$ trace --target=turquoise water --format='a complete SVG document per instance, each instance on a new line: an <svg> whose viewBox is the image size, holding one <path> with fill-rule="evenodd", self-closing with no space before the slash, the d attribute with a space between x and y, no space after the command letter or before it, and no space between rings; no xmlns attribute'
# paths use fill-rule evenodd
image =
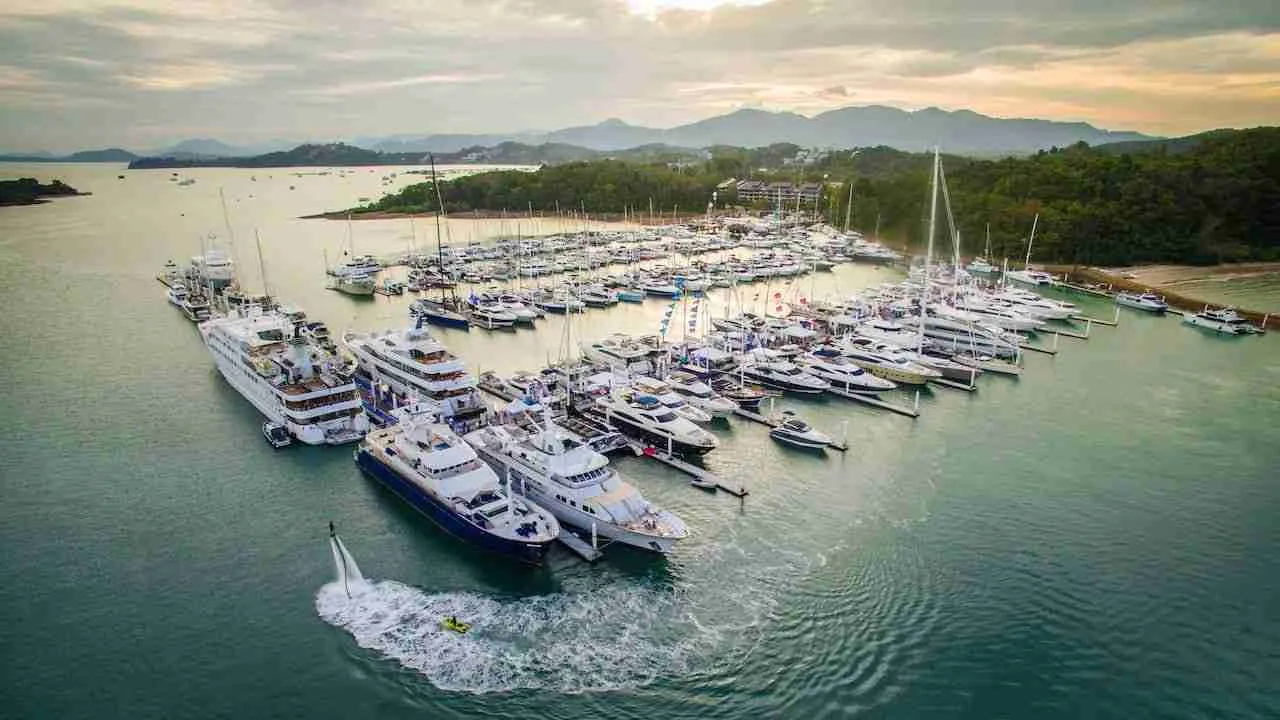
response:
<svg viewBox="0 0 1280 720"><path fill-rule="evenodd" d="M1169 288L1182 295L1198 298L1210 303L1235 306L1264 312L1280 314L1280 273L1267 273L1249 277L1237 278L1212 278L1196 281L1177 283Z"/></svg>
<svg viewBox="0 0 1280 720"><path fill-rule="evenodd" d="M608 717L1268 718L1280 707L1280 348L1276 336L1220 339L1160 318L1125 312L1118 328L1094 327L1089 341L1062 340L1058 357L1031 355L1022 379L982 378L977 394L932 390L916 421L835 400L786 402L835 434L848 419L850 453L822 458L772 444L762 427L736 422L717 430L723 445L706 463L752 489L746 502L695 490L674 473L637 459L619 466L652 500L683 515L695 534L667 560L619 550L593 566L558 551L544 570L519 569L459 545L357 472L347 448L268 448L253 409L220 380L191 325L166 303L153 276L164 259L194 254L200 236L223 227L216 187L224 186L250 285L258 278L247 238L259 229L271 285L336 330L392 327L404 323L406 299L360 302L323 290L323 255L341 252L346 224L292 219L378 193L381 175L250 178L247 170L196 171L197 184L179 189L162 174L93 166L0 168L14 175L60 176L94 196L0 211L1 396L0 612L0 704L6 717ZM439 332L472 365L505 371L536 366L562 345L559 318L531 333ZM331 518L374 587L353 602L337 591L325 532ZM587 313L572 340L617 329L653 331L662 302ZM393 251L409 243L407 222L355 222L357 252ZM847 267L800 285L807 295L889 280L885 271ZM466 638L438 633L438 618L455 613L477 624ZM452 224L455 240L511 229L496 223ZM1110 306L1083 298L1088 313L1110 318Z"/></svg>

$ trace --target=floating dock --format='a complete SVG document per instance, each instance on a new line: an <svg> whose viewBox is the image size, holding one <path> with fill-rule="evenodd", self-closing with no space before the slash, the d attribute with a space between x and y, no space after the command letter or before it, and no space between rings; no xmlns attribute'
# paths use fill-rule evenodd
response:
<svg viewBox="0 0 1280 720"><path fill-rule="evenodd" d="M852 401L886 410L916 419L919 415L919 396L917 391L915 405L911 407L890 402L871 395L847 391L832 387L827 389L827 392Z"/></svg>
<svg viewBox="0 0 1280 720"><path fill-rule="evenodd" d="M945 378L938 378L928 381L932 384L948 388L971 392L976 391L977 387L975 382L967 384Z"/></svg>
<svg viewBox="0 0 1280 720"><path fill-rule="evenodd" d="M562 525L557 539L560 543L585 560L589 562L593 562L604 555L600 548L598 542L594 545L583 540Z"/></svg>
<svg viewBox="0 0 1280 720"><path fill-rule="evenodd" d="M656 460L670 467L686 474L706 484L714 485L714 487L736 497L746 497L749 493L744 486L740 485L736 487L728 484L718 475L651 446L646 445L637 440L628 438L628 443L637 456Z"/></svg>

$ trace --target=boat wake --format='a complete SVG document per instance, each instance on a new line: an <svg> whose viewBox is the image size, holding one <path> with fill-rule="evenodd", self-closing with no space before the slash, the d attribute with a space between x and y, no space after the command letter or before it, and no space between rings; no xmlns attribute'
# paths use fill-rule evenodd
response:
<svg viewBox="0 0 1280 720"><path fill-rule="evenodd" d="M480 694L521 689L540 689L568 693L621 690L645 685L660 677L687 673L700 650L714 643L716 632L705 630L687 616L675 594L643 586L594 588L589 591L503 600L465 592L431 593L394 581L355 580L354 563L334 538L336 580L320 588L315 609L324 621L349 633L359 646L376 652L426 677L436 688ZM465 636L442 628L441 621L451 615L473 625Z"/></svg>

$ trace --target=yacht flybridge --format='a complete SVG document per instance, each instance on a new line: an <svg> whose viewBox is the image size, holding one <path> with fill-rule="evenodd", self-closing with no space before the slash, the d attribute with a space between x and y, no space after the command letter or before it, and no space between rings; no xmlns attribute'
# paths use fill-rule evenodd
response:
<svg viewBox="0 0 1280 720"><path fill-rule="evenodd" d="M370 427L354 379L355 368L321 345L308 338L302 331L304 321L277 311L265 311L254 305L243 309L244 314L210 319L199 326L204 341L218 369L228 383L255 406L269 421L284 426L289 434L307 444L340 444L359 440Z"/></svg>

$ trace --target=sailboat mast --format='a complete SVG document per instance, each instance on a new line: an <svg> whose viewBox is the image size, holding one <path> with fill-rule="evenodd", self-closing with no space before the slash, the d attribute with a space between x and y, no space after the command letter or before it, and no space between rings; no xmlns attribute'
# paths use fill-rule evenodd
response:
<svg viewBox="0 0 1280 720"><path fill-rule="evenodd" d="M270 292L265 267L265 262L262 251L259 231L255 227L255 240L260 269L260 275L262 282L264 295L270 303L271 292Z"/></svg>
<svg viewBox="0 0 1280 720"><path fill-rule="evenodd" d="M1024 262L1024 271L1029 269L1029 262L1036 230L1038 225L1038 212L1033 219L1033 225L1027 246L1026 258Z"/></svg>
<svg viewBox="0 0 1280 720"><path fill-rule="evenodd" d="M853 183L851 179L849 182L849 190L846 208L843 231L847 233L850 225L852 205L853 193Z"/></svg>
<svg viewBox="0 0 1280 720"><path fill-rule="evenodd" d="M939 150L935 147L933 171L932 172L930 213L924 276L921 298L920 316L918 327L918 339L917 352L923 352L924 333L928 299L932 252L937 219L937 204L940 157Z"/></svg>

